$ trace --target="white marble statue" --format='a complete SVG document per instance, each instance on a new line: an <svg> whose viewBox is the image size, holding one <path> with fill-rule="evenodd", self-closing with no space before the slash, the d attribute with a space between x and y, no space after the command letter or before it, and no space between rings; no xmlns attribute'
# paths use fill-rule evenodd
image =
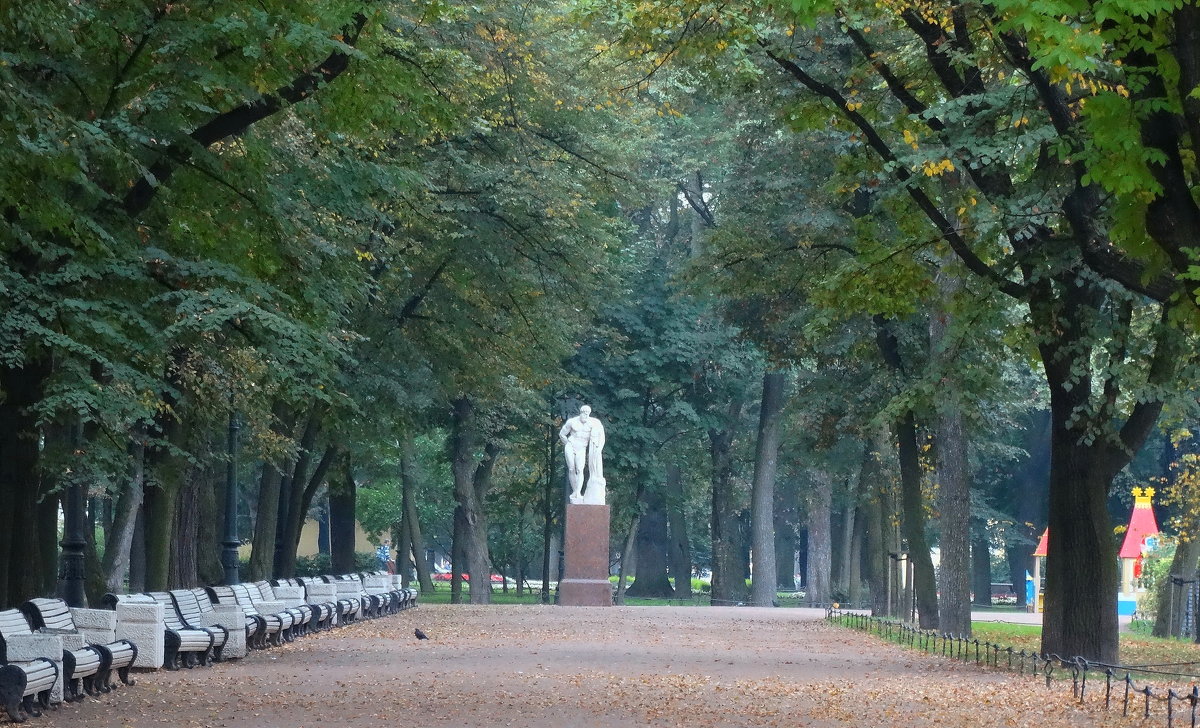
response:
<svg viewBox="0 0 1200 728"><path fill-rule="evenodd" d="M604 428L597 418L591 418L591 408L584 404L576 417L568 419L560 430L559 437L563 441L570 489L570 502L574 504L590 504L603 505L605 501L606 482L603 476L602 451L605 441ZM588 475L586 492L582 492L585 465Z"/></svg>

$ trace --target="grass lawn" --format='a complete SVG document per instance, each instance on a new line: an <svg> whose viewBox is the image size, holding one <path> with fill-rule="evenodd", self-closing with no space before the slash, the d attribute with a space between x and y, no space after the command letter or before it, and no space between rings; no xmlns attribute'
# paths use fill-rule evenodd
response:
<svg viewBox="0 0 1200 728"><path fill-rule="evenodd" d="M1200 678L1200 645L1187 641L1153 637L1146 634L1122 633L1120 637L1120 652L1122 665L1131 668L1138 666L1147 667L1159 665L1164 672L1180 673L1189 677L1163 675L1144 673L1134 675L1159 682L1177 682L1181 684ZM1016 650L1040 651L1041 627L1037 625L1014 624L999 622L974 622L972 626L974 639L1012 647Z"/></svg>

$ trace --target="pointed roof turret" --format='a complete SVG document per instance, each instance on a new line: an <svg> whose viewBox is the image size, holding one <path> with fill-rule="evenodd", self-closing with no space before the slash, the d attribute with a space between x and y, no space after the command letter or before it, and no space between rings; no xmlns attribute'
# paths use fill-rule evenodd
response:
<svg viewBox="0 0 1200 728"><path fill-rule="evenodd" d="M1159 530L1152 507L1152 498L1155 491L1152 487L1140 488L1135 487L1131 490L1134 497L1134 504L1125 538L1119 553L1120 558L1126 558L1135 559L1141 557L1143 544L1147 537L1157 535Z"/></svg>

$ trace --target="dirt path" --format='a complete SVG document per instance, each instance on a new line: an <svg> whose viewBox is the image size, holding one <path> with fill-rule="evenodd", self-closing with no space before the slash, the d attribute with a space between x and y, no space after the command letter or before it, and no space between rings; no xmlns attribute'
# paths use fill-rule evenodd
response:
<svg viewBox="0 0 1200 728"><path fill-rule="evenodd" d="M153 726L251 726L305 728L388 726L513 726L581 728L627 726L1068 726L1129 725L1114 715L1086 711L1071 705L1069 685L1046 688L1035 680L947 662L879 642L873 638L823 623L817 610L730 608L635 608L480 607L435 605L313 636L209 668L141 673L136 686L58 709L28 723L31 727L146 728ZM412 628L421 627L432 639L417 642Z"/></svg>

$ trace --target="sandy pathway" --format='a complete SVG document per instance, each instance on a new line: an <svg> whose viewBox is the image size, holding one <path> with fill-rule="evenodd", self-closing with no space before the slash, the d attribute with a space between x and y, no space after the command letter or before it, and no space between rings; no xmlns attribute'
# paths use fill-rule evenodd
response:
<svg viewBox="0 0 1200 728"><path fill-rule="evenodd" d="M292 727L441 726L906 726L1131 725L1114 716L1072 706L1069 685L1047 689L1034 680L930 658L821 621L819 611L796 609L630 607L602 609L513 606L482 607L434 605L342 628L205 669L141 673L136 686L58 709L28 723L32 727L145 728L159 725ZM419 626L432 637L427 641L415 641L412 628Z"/></svg>

